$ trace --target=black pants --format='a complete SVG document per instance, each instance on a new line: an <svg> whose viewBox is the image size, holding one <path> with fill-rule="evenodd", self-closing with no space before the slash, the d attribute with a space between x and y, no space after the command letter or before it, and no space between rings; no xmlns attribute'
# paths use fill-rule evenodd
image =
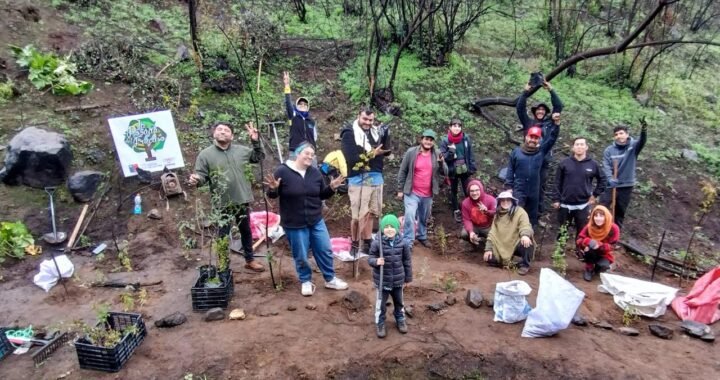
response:
<svg viewBox="0 0 720 380"><path fill-rule="evenodd" d="M523 194L519 194L517 195L513 194L518 200L518 205L524 209L527 213L531 224L534 230L536 230L539 222L539 212L540 203L539 198L537 194L531 197ZM539 191L542 193L542 190Z"/></svg>
<svg viewBox="0 0 720 380"><path fill-rule="evenodd" d="M451 182L450 185L450 198L451 206L453 211L459 210L458 197L458 186L462 187L463 194L467 197L467 184L470 178L470 173L464 173L466 174L456 175L450 177Z"/></svg>
<svg viewBox="0 0 720 380"><path fill-rule="evenodd" d="M586 224L587 224L590 210L590 206L586 205L583 209L575 210L571 210L561 207L559 208L558 213L558 222L560 226L565 224L569 224L569 220L573 222L575 226L575 241L579 233ZM559 238L559 232L558 234L558 240Z"/></svg>
<svg viewBox="0 0 720 380"><path fill-rule="evenodd" d="M541 167L540 176L540 190L538 200L538 213L540 214L544 213L545 209L545 194L547 191L547 181L549 169L549 163L550 157L546 156L544 161Z"/></svg>
<svg viewBox="0 0 720 380"><path fill-rule="evenodd" d="M385 321L387 308L386 304L389 296L391 296L394 307L394 317L396 322L402 321L405 319L403 299L403 287L393 287L392 290L382 290L382 295L381 310L378 321L378 324L383 324Z"/></svg>
<svg viewBox="0 0 720 380"><path fill-rule="evenodd" d="M607 207L614 214L614 223L616 223L620 229L622 229L624 220L631 198L633 187L624 187L616 188L616 199L615 210L610 209L612 201L612 197L613 189L608 189L601 195L600 202L603 206Z"/></svg>
<svg viewBox="0 0 720 380"><path fill-rule="evenodd" d="M529 247L523 247L521 243L518 243L513 253L513 256L521 257L520 267L529 267L534 254L534 245L530 245ZM494 253L488 263L493 266L499 266L503 264Z"/></svg>
<svg viewBox="0 0 720 380"><path fill-rule="evenodd" d="M587 252L585 252L583 258L586 265L586 270L593 270L597 273L604 272L610 269L610 263L608 259L604 257L603 251L596 249L591 249Z"/></svg>
<svg viewBox="0 0 720 380"><path fill-rule="evenodd" d="M241 237L241 241L243 249L243 254L246 262L250 262L253 261L252 234L250 220L250 209L248 204L239 205L234 204L224 208L222 212L231 217L231 222L220 228L219 235L221 237L229 235L231 228L232 222L237 223Z"/></svg>

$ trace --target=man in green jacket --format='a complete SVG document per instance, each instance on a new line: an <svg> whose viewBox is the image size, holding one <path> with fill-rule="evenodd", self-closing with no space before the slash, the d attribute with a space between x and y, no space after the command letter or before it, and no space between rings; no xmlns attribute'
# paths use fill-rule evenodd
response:
<svg viewBox="0 0 720 380"><path fill-rule="evenodd" d="M238 225L246 263L245 268L258 272L264 271L264 267L253 259L252 236L250 224L250 202L254 201L251 186L245 175L245 167L250 163L258 163L266 157L259 140L259 135L257 130L251 122L244 126L251 140L252 148L232 143L234 137L232 126L222 122L214 125L212 129L214 141L212 145L202 150L197 157L195 165L195 173L191 174L188 183L192 186L201 186L209 181L211 192L221 191L219 203L211 206L221 208L223 213L231 216ZM220 229L219 236L229 235L230 230L229 224ZM219 184L216 175L224 176L225 186Z"/></svg>

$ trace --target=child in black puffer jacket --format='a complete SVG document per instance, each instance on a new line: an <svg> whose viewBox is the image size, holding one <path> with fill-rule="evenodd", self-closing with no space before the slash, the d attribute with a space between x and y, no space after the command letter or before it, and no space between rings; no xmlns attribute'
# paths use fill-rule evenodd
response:
<svg viewBox="0 0 720 380"><path fill-rule="evenodd" d="M403 308L403 287L412 281L412 266L411 262L412 250L411 246L400 234L400 224L396 215L388 214L381 219L380 224L381 239L373 241L369 253L368 263L373 269L373 278L376 289L380 287L380 267L383 266L382 295L380 312L376 312L375 320L376 324L376 333L379 338L384 338L386 335L385 322L387 296L392 296L394 308L394 315L398 330L404 334L408 331ZM382 244L382 251L383 257L380 257L380 240Z"/></svg>

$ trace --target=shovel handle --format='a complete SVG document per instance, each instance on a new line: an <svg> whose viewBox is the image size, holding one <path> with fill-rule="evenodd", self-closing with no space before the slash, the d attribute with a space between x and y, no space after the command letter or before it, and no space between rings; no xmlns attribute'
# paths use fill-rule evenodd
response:
<svg viewBox="0 0 720 380"><path fill-rule="evenodd" d="M66 247L67 250L70 250L76 238L83 221L84 221L85 216L88 209L88 204L85 204L78 219L71 235L68 241L68 243Z"/></svg>

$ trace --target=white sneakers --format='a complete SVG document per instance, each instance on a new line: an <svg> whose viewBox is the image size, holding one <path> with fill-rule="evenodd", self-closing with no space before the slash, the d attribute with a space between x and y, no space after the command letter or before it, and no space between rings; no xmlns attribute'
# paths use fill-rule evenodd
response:
<svg viewBox="0 0 720 380"><path fill-rule="evenodd" d="M335 277L330 281L325 283L325 287L329 289L344 290L348 289L348 284L344 281L336 277ZM316 286L312 282L308 281L302 283L301 288L301 294L304 296L313 296Z"/></svg>
<svg viewBox="0 0 720 380"><path fill-rule="evenodd" d="M330 281L325 283L325 287L331 289L339 290L343 290L348 289L348 284L344 281L336 277L335 277Z"/></svg>
<svg viewBox="0 0 720 380"><path fill-rule="evenodd" d="M315 286L312 282L308 281L302 283L301 292L302 296L312 296L314 292L316 287Z"/></svg>

